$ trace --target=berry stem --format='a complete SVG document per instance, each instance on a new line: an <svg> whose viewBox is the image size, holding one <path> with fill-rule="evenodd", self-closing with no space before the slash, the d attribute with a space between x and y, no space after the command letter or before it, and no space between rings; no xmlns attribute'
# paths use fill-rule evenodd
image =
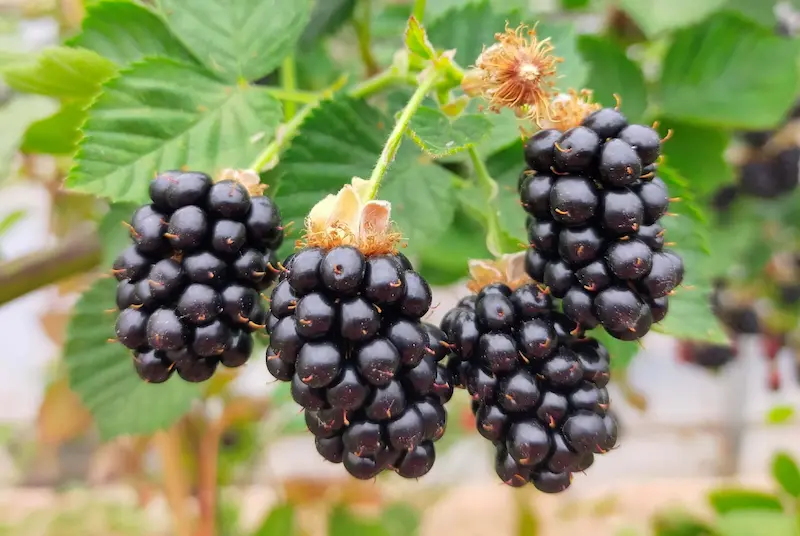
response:
<svg viewBox="0 0 800 536"><path fill-rule="evenodd" d="M357 16L353 17L352 22L356 35L358 46L360 56L368 77L380 72L380 68L372 52L371 41L372 0L362 0L358 6Z"/></svg>
<svg viewBox="0 0 800 536"><path fill-rule="evenodd" d="M415 17L418 22L422 23L426 8L426 0L415 0L412 13L413 17Z"/></svg>
<svg viewBox="0 0 800 536"><path fill-rule="evenodd" d="M405 106L396 122L394 127L388 138L377 163L370 177L372 188L367 199L375 199L388 167L394 158L402 141L411 119L418 109L428 92L432 90L440 76L437 70L430 68L424 75L418 87Z"/></svg>
<svg viewBox="0 0 800 536"><path fill-rule="evenodd" d="M487 232L486 243L487 248L494 256L500 256L503 252L500 223L498 217L499 211L496 201L499 189L497 182L491 176L484 162L473 145L470 145L467 150L474 169L477 184L486 198L487 205L486 219Z"/></svg>
<svg viewBox="0 0 800 536"><path fill-rule="evenodd" d="M319 93L293 89L295 90L289 90L277 87L263 87L264 90L275 98L284 102L289 103L311 104L319 100Z"/></svg>
<svg viewBox="0 0 800 536"><path fill-rule="evenodd" d="M290 54L283 60L280 71L281 88L288 93L294 92L297 88L296 65L294 56ZM284 106L285 119L288 121L296 114L296 106L294 102L290 101L285 101Z"/></svg>

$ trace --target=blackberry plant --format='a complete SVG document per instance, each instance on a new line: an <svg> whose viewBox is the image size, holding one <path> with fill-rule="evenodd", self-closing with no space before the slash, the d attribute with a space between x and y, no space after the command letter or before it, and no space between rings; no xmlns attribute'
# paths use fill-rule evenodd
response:
<svg viewBox="0 0 800 536"><path fill-rule="evenodd" d="M573 93L570 97L578 111L554 119L555 127L541 130L529 138L525 145L526 168L520 177L519 190L522 205L530 216L528 228L530 247L526 262L527 272L535 280L545 284L554 298L561 298L564 314L583 328L590 329L600 325L613 337L627 341L639 339L649 331L653 323L663 320L669 308L669 296L684 279L684 264L681 257L665 246L665 229L661 223L671 201L666 183L657 175L662 140L654 128L629 122L618 108L594 109Z"/></svg>
<svg viewBox="0 0 800 536"><path fill-rule="evenodd" d="M313 433L318 453L329 462L342 463L346 471L358 479L371 479L388 468L405 478L420 478L430 471L435 460L434 443L444 435L447 415L444 406L454 392L451 377L443 361L449 350L441 329L420 320L428 313L432 300L431 287L397 248L400 235L389 226L390 204L365 197L373 190L369 182L355 177L352 183L315 206L306 221L305 235L296 249L276 270L282 274L272 292L269 321L270 344L266 356L267 368L278 380L291 383L291 396L304 410L307 427Z"/></svg>
<svg viewBox="0 0 800 536"><path fill-rule="evenodd" d="M458 386L466 389L471 397L478 432L496 448L496 473L504 483L516 488L531 483L543 493L558 493L570 487L573 473L585 471L593 464L595 454L603 454L615 446L617 439L617 423L609 411L610 355L602 344L586 335L579 325L555 309L547 289L533 281L524 271L525 253L504 256L496 261L472 261L470 289L474 294L464 299L444 316L441 326L452 346L453 354L448 363Z"/></svg>
<svg viewBox="0 0 800 536"><path fill-rule="evenodd" d="M216 182L202 172L167 171L157 175L149 184L150 202L136 209L127 225L133 242L115 259L112 272L118 281L116 303L120 312L116 324L116 335L122 344L133 351L133 366L141 379L150 383L164 383L175 373L187 382L204 382L212 376L218 365L234 368L247 363L254 346L252 333L265 327L267 311L260 292L270 286L276 277L267 267L275 262L275 250L281 245L284 236L278 208L270 198L264 195L257 176L229 172Z"/></svg>

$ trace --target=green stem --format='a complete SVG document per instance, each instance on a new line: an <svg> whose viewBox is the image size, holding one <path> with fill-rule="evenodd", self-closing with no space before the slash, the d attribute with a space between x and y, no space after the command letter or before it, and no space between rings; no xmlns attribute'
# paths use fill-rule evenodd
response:
<svg viewBox="0 0 800 536"><path fill-rule="evenodd" d="M380 71L380 69L372 51L371 40L371 25L372 13L371 8L372 0L364 0L360 2L360 16L352 18L352 23L356 34L360 56L368 76L374 75Z"/></svg>
<svg viewBox="0 0 800 536"><path fill-rule="evenodd" d="M484 161L480 156L474 146L470 145L467 150L474 169L477 184L482 191L487 201L488 209L486 214L487 220L487 231L486 244L487 248L494 256L498 256L502 254L503 250L501 234L501 226L499 220L499 210L496 203L499 187L496 181L492 178Z"/></svg>
<svg viewBox="0 0 800 536"><path fill-rule="evenodd" d="M415 0L413 8L412 15L416 18L418 22L422 23L424 16L426 8L426 0Z"/></svg>
<svg viewBox="0 0 800 536"><path fill-rule="evenodd" d="M284 60L281 67L280 72L281 85L283 90L288 93L294 92L297 88L297 77L295 60L293 55L289 55ZM288 121L296 114L296 106L294 102L290 101L286 101L284 104L285 118Z"/></svg>
<svg viewBox="0 0 800 536"><path fill-rule="evenodd" d="M317 95L314 100L310 102L297 113L282 127L280 136L276 137L256 158L248 169L259 171L277 157L286 145L295 135L305 120L321 102L325 98L329 97L335 89L330 88ZM400 84L416 84L416 79L412 76L404 76L399 74L393 69L389 69L353 87L347 94L352 98L364 98L379 92L388 87Z"/></svg>
<svg viewBox="0 0 800 536"><path fill-rule="evenodd" d="M428 92L432 90L439 78L439 72L431 68L424 77L402 111L384 146L378 161L370 177L372 187L368 199L375 199L381 182L401 143L412 117L417 111Z"/></svg>
<svg viewBox="0 0 800 536"><path fill-rule="evenodd" d="M287 90L282 88L272 87L264 87L263 89L270 95L279 100L289 103L296 103L307 104L316 102L319 98L319 94L315 92L296 90Z"/></svg>

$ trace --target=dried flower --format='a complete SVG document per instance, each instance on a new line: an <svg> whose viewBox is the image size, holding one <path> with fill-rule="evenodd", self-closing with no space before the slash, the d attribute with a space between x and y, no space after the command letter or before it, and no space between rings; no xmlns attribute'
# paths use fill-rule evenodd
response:
<svg viewBox="0 0 800 536"><path fill-rule="evenodd" d="M495 283L503 283L513 290L534 281L526 274L524 266L525 252L503 255L495 259L469 260L469 267L470 279L467 284L468 289L476 293L486 286Z"/></svg>
<svg viewBox="0 0 800 536"><path fill-rule="evenodd" d="M268 188L268 185L262 184L259 174L254 170L241 170L228 168L221 171L217 179L218 181L225 180L233 180L240 183L247 188L248 192L253 196L257 196L264 195L265 190Z"/></svg>
<svg viewBox="0 0 800 536"><path fill-rule="evenodd" d="M543 128L550 128L565 131L578 126L582 124L583 120L589 115L603 107L598 103L592 102L593 91L586 89L578 91L571 88L567 94L561 94L557 96L551 101L549 117L542 124Z"/></svg>
<svg viewBox="0 0 800 536"><path fill-rule="evenodd" d="M496 42L484 50L476 60L474 68L467 72L462 82L462 87L467 94L473 96L481 96L486 99L492 111L498 111L505 107L513 109L518 116L527 116L538 122L549 114L549 104L554 91L556 67L563 59L552 55L554 48L549 38L541 40L537 37L535 27L529 30L524 24L512 30L507 25L505 32L495 34Z"/></svg>

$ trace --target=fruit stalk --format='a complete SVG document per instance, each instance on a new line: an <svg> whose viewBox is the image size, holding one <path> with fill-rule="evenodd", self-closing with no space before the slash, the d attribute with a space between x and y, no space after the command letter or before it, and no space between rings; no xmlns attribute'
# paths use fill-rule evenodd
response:
<svg viewBox="0 0 800 536"><path fill-rule="evenodd" d="M468 147L468 153L473 166L478 186L483 192L488 204L487 221L487 233L486 242L487 248L494 256L499 256L502 252L501 240L499 234L500 225L498 219L498 211L496 205L496 199L498 191L498 186L495 180L491 176L483 160L477 152L473 144Z"/></svg>
<svg viewBox="0 0 800 536"><path fill-rule="evenodd" d="M384 147L377 163L370 177L372 188L367 199L375 199L382 180L390 164L394 158L398 150L412 117L417 111L428 92L432 90L439 78L439 72L434 68L430 68L423 76L416 90L402 111Z"/></svg>
<svg viewBox="0 0 800 536"><path fill-rule="evenodd" d="M97 233L77 233L68 237L60 244L48 250L33 253L0 265L0 304L6 303L37 289L69 277L95 268L101 260L101 246Z"/></svg>

